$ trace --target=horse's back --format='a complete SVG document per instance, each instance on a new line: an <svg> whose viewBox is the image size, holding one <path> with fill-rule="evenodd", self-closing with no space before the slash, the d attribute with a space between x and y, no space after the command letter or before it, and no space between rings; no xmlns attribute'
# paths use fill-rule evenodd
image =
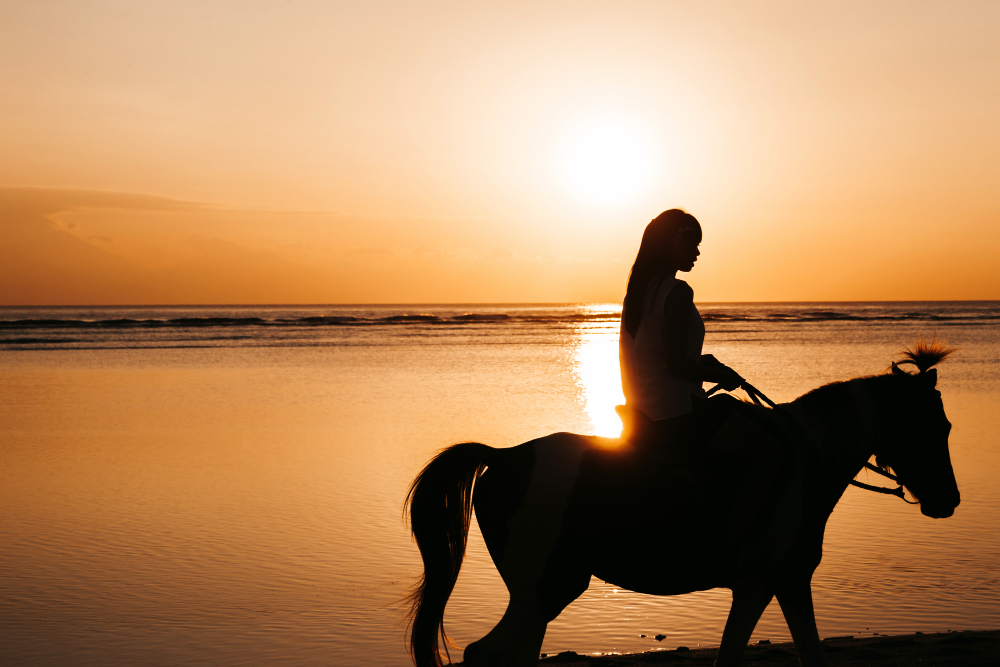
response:
<svg viewBox="0 0 1000 667"><path fill-rule="evenodd" d="M475 498L476 515L490 552L502 575L505 568L538 567L553 554L572 554L575 565L582 563L596 575L628 588L663 594L719 586L718 573L733 570L749 560L773 559L774 521L790 472L779 433L767 422L768 415L733 401L710 401L688 424L681 441L634 443L569 433L552 434L503 451L477 483ZM679 581L676 572L690 573Z"/></svg>

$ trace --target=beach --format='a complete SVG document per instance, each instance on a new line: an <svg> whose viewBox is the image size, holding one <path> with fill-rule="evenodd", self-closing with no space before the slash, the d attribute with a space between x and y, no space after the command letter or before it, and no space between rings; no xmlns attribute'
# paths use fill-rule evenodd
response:
<svg viewBox="0 0 1000 667"><path fill-rule="evenodd" d="M1000 631L965 631L967 632L919 634L895 636L843 637L824 639L824 651L831 667L867 667L871 665L890 667L917 665L932 667L993 667L1000 663ZM590 657L567 653L543 658L539 664L557 664L566 667L623 667L712 666L716 653L716 649L676 649L636 654ZM793 645L789 643L768 643L749 646L742 662L747 667L768 667L800 664Z"/></svg>

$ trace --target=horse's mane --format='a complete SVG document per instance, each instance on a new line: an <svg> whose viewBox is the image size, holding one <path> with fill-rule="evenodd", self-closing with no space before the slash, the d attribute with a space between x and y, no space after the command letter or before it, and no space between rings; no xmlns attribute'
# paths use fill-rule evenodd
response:
<svg viewBox="0 0 1000 667"><path fill-rule="evenodd" d="M948 347L946 343L935 338L926 342L922 338L917 341L912 350L908 347L898 354L905 358L896 364L911 364L916 366L921 373L942 362L950 356L957 349Z"/></svg>
<svg viewBox="0 0 1000 667"><path fill-rule="evenodd" d="M805 398L827 393L834 387L841 387L854 380L871 380L893 374L906 374L903 370L898 368L899 365L912 364L922 373L947 359L957 349L948 347L946 342L934 338L929 341L920 338L912 348L906 347L897 355L903 357L902 361L892 362L891 366L883 373L857 377L852 380L834 381L811 390L797 399Z"/></svg>

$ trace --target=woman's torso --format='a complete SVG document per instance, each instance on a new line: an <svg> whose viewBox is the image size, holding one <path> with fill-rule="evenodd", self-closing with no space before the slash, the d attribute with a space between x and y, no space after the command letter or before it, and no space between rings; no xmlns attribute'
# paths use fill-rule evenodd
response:
<svg viewBox="0 0 1000 667"><path fill-rule="evenodd" d="M651 420L661 420L689 413L692 408L692 396L703 397L704 393L701 382L691 381L671 372L666 365L665 331L667 323L664 312L664 304L670 292L681 281L674 277L661 275L653 280L646 295L642 320L634 337L628 334L623 322L620 331L620 360L623 390L628 404L641 411ZM696 307L692 303L692 311L688 317L687 356L697 360L701 355L705 333L703 321Z"/></svg>

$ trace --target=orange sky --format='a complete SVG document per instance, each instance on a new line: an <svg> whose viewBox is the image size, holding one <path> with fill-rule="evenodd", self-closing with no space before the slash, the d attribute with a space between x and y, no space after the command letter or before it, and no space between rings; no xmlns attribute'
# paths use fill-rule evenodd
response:
<svg viewBox="0 0 1000 667"><path fill-rule="evenodd" d="M619 301L644 223L665 208L684 207L703 221L703 256L689 280L701 300L1000 299L1000 2L647 2L416 3L408 2L12 2L0 7L0 304Z"/></svg>

